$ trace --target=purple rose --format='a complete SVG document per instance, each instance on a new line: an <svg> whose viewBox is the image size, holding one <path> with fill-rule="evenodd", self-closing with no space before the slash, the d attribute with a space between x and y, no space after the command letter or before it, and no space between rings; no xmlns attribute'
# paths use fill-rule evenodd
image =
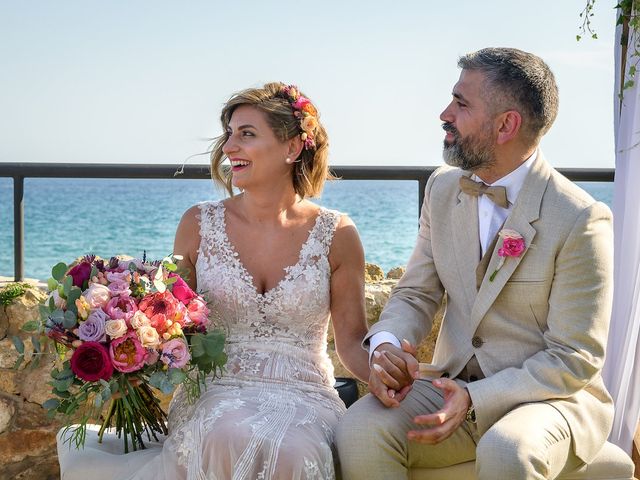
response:
<svg viewBox="0 0 640 480"><path fill-rule="evenodd" d="M73 285L82 288L85 281L89 280L92 268L92 266L89 262L83 261L75 266L69 270L68 274L72 277L73 281Z"/></svg>
<svg viewBox="0 0 640 480"><path fill-rule="evenodd" d="M182 338L175 338L168 341L162 345L162 352L160 358L161 361L171 368L181 368L185 366L190 359L187 343Z"/></svg>
<svg viewBox="0 0 640 480"><path fill-rule="evenodd" d="M92 310L87 319L80 324L78 335L81 340L95 342L102 342L106 340L105 331L105 323L109 318L100 308L95 310Z"/></svg>

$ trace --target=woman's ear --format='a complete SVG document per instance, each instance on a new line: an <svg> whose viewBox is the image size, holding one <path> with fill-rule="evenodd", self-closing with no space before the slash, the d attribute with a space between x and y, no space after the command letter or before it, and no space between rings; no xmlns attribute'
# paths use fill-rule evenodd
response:
<svg viewBox="0 0 640 480"><path fill-rule="evenodd" d="M292 138L288 140L287 157L293 160L293 161L297 160L302 151L304 144L300 136L301 135L297 135Z"/></svg>
<svg viewBox="0 0 640 480"><path fill-rule="evenodd" d="M514 110L509 110L498 116L496 120L497 124L497 141L498 145L504 144L516 138L521 128L522 120L520 113Z"/></svg>

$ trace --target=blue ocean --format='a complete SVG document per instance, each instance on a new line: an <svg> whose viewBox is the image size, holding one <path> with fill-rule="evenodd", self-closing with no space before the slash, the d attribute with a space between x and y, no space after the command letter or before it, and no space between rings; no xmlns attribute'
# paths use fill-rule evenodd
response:
<svg viewBox="0 0 640 480"><path fill-rule="evenodd" d="M51 267L61 261L68 263L79 256L90 253L105 257L120 253L140 258L145 251L148 259L159 259L171 253L175 230L183 212L193 204L203 201L224 198L224 194L209 180L56 179L28 178L25 182L25 277L45 279L51 275ZM357 226L365 249L366 261L380 265L386 271L396 266L405 265L411 253L418 229L418 184L414 181L391 181L339 180L328 183L318 204L350 214ZM14 272L13 215L13 185L11 179L0 178L0 276L12 277ZM581 183L595 198L612 206L613 183Z"/></svg>

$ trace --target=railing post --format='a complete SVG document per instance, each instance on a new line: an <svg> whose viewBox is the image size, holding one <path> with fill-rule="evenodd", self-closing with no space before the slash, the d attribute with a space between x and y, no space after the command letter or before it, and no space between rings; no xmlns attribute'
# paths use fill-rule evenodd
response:
<svg viewBox="0 0 640 480"><path fill-rule="evenodd" d="M17 175L13 177L14 207L14 281L24 281L24 206L23 202L24 192L24 177Z"/></svg>

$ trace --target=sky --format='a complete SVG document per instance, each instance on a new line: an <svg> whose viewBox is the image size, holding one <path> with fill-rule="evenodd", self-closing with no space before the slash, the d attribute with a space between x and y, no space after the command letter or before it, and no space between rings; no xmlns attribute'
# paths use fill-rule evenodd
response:
<svg viewBox="0 0 640 480"><path fill-rule="evenodd" d="M53 162L161 164L206 163L210 139L220 134L219 111L233 92L277 80L298 85L315 103L330 137L330 162L334 165L440 165L443 136L439 114L449 102L452 88L458 78L457 57L487 46L515 47L541 55L554 71L560 91L560 111L554 126L541 143L546 156L555 167L613 168L613 110L615 2L596 2L593 24L599 38L576 40L586 0L459 0L452 2L429 0L323 0L315 2L264 0L209 1L115 0L104 2L81 0L0 0L0 162Z"/></svg>

